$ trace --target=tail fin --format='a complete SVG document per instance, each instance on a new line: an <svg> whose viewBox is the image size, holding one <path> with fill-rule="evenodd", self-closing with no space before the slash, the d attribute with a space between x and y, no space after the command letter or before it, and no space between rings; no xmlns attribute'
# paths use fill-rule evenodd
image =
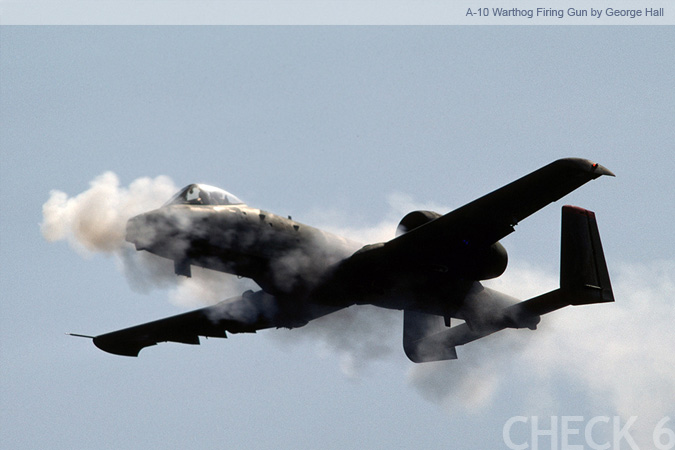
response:
<svg viewBox="0 0 675 450"><path fill-rule="evenodd" d="M562 207L560 288L509 307L505 309L506 316L515 324L526 323L528 318L548 313L569 305L580 305L609 302L613 302L614 298L607 267L600 239L597 223L593 212L579 207L567 205Z"/></svg>
<svg viewBox="0 0 675 450"><path fill-rule="evenodd" d="M562 210L561 260L560 271L560 287L564 294L569 297L570 304L575 305L608 302L614 301L612 289L601 243L597 223L593 212L577 207L567 205Z"/></svg>

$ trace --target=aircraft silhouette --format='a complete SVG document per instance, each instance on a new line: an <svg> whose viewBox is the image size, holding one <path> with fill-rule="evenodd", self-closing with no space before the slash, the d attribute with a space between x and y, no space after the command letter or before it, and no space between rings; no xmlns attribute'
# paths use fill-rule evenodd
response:
<svg viewBox="0 0 675 450"><path fill-rule="evenodd" d="M364 246L333 234L248 206L229 192L210 186L192 183L159 208L128 220L126 239L142 250L173 260L176 275L190 276L193 265L253 279L261 288L205 308L93 337L94 344L105 352L136 357L143 348L168 341L199 345L199 336L224 338L229 333L248 333L267 328L298 328L317 318L349 306L367 304L403 311L403 349L413 363L457 358L456 347L509 327L536 329L540 316L566 306L614 301L594 212L572 206L562 206L560 288L522 302L481 285L480 281L500 276L507 266L507 252L498 241L512 232L520 221L591 180L613 173L597 163L577 158L560 159L445 215L430 211L412 211L401 220L394 240ZM460 323L451 327L451 319L460 319Z"/></svg>

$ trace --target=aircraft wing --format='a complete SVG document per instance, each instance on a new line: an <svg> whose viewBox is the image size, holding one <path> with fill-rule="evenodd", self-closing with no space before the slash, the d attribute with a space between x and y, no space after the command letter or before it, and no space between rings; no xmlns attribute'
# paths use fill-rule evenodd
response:
<svg viewBox="0 0 675 450"><path fill-rule="evenodd" d="M276 299L263 291L253 292L249 291L241 296L232 298L212 306L143 324L97 336L93 338L94 344L100 349L110 353L126 356L137 356L142 349L146 347L169 341L196 345L200 343L199 336L226 338L226 331L233 333L250 332L275 326L273 314L276 309Z"/></svg>
<svg viewBox="0 0 675 450"><path fill-rule="evenodd" d="M575 158L568 158L555 161L523 177L426 224L412 230L386 243L385 247L395 247L397 252L415 254L432 252L436 249L451 249L466 245L491 245L514 231L514 226L524 219L545 206L559 199L589 181L604 175L615 176L612 172L600 165L585 159Z"/></svg>
<svg viewBox="0 0 675 450"><path fill-rule="evenodd" d="M459 208L409 231L385 243L367 245L340 263L334 274L334 282L320 292L320 297L337 304L345 297L360 295L362 290L376 291L380 287L399 282L402 277L409 276L416 270L452 271L457 273L469 267L470 259L465 259L464 255L478 254L512 232L515 225L535 212L588 182L603 175L615 176L607 168L588 160L577 158L568 158L555 161ZM454 263L457 267L448 267Z"/></svg>

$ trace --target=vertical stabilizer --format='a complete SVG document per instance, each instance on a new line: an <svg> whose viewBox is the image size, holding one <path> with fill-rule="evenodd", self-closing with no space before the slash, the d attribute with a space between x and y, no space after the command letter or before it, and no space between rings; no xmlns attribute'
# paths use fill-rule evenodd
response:
<svg viewBox="0 0 675 450"><path fill-rule="evenodd" d="M569 300L570 304L575 305L594 303L610 302L614 301L610 280L594 212L577 207L567 205L562 208L561 260L560 271L560 287L562 292Z"/></svg>

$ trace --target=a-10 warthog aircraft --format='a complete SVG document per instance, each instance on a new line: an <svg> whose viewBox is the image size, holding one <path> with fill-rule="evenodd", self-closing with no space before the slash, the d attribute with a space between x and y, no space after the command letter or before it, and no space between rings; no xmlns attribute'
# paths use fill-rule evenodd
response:
<svg viewBox="0 0 675 450"><path fill-rule="evenodd" d="M168 341L199 345L199 337L226 337L226 333L246 333L268 328L298 328L317 318L353 305L367 304L403 311L403 349L412 362L457 359L456 347L509 327L535 329L542 315L569 305L610 302L614 300L594 213L575 206L562 206L560 288L522 302L481 285L481 281L501 276L507 265L507 252L498 241L512 232L520 221L591 180L612 173L603 166L584 159L572 158L558 160L445 215L430 211L412 211L401 220L396 237L388 242L362 245L287 218L247 206L235 196L214 187L197 184L188 185L162 207L128 220L126 239L140 249L174 261L175 274L190 277L192 265L250 278L261 287L216 305L94 337L92 342L105 352L136 357L142 348ZM461 320L451 327L452 318Z"/></svg>

